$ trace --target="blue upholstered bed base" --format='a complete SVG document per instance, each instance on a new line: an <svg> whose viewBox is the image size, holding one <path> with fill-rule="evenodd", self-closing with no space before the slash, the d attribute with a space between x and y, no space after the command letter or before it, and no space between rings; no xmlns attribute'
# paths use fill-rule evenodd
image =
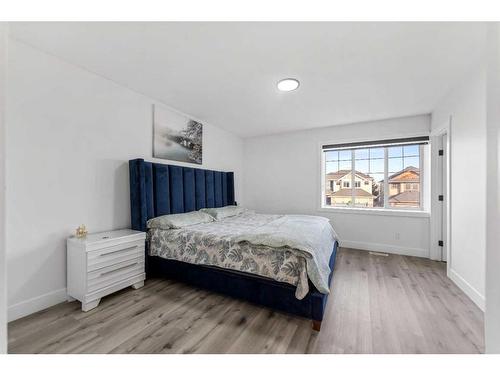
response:
<svg viewBox="0 0 500 375"><path fill-rule="evenodd" d="M266 278L241 272L237 272L216 267L195 265L188 263L156 257L149 257L149 276L158 277L166 277L198 287L268 307L288 313L317 321L322 321L328 296L317 291L313 284L309 282L310 291L303 300L298 300L295 296L296 287L289 284L279 282ZM330 259L330 267L332 271L329 277L329 284L332 279L338 245L336 241Z"/></svg>
<svg viewBox="0 0 500 375"><path fill-rule="evenodd" d="M146 222L151 218L167 214L180 213L235 204L234 183L234 174L230 172L223 172L147 162L142 159L129 160L130 184L131 216L132 229L143 231L147 231ZM146 242L146 277L159 276L179 280L203 288L311 319L316 322L315 329L319 329L319 325L322 320L328 296L321 293L309 282L310 291L303 300L296 299L294 286L255 275L212 267L191 264L148 255L148 245ZM331 273L329 282L332 277L338 245L335 241L330 260Z"/></svg>

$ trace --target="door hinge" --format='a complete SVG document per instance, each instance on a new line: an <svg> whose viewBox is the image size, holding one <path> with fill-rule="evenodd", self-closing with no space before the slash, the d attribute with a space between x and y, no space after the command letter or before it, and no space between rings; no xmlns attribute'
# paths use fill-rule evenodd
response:
<svg viewBox="0 0 500 375"><path fill-rule="evenodd" d="M439 195L438 198L439 201L443 201L444 200L444 196L443 195Z"/></svg>
<svg viewBox="0 0 500 375"><path fill-rule="evenodd" d="M442 149L441 149L438 151L438 155L441 156L445 155L444 154L444 150Z"/></svg>
<svg viewBox="0 0 500 375"><path fill-rule="evenodd" d="M438 246L443 247L444 245L444 244L443 240L439 240L438 242Z"/></svg>

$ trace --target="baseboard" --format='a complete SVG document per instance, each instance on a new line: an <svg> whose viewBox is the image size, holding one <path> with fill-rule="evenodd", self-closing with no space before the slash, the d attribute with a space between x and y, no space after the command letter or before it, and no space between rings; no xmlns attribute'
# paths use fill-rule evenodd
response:
<svg viewBox="0 0 500 375"><path fill-rule="evenodd" d="M354 241L345 241L340 241L340 246L350 248L362 250L383 252L402 255L429 258L429 249L403 247L391 245L383 244Z"/></svg>
<svg viewBox="0 0 500 375"><path fill-rule="evenodd" d="M448 270L448 277L468 296L484 313L485 309L485 297L480 293L461 276L457 272L452 269Z"/></svg>
<svg viewBox="0 0 500 375"><path fill-rule="evenodd" d="M66 301L67 297L66 287L49 293L26 300L8 307L8 321L10 322L47 308L62 302Z"/></svg>

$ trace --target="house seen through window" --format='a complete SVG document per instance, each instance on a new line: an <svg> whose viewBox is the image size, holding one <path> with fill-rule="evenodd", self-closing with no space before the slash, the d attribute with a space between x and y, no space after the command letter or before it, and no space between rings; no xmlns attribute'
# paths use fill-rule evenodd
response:
<svg viewBox="0 0 500 375"><path fill-rule="evenodd" d="M422 205L422 157L428 141L428 136L409 139L374 142L364 142L353 144L329 145L323 147L322 167L324 180L322 194L322 207L331 207L373 208L406 209L420 209Z"/></svg>

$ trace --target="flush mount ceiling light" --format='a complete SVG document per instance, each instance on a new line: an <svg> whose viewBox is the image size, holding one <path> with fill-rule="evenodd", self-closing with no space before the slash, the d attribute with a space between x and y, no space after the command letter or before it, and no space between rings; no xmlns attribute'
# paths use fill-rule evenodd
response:
<svg viewBox="0 0 500 375"><path fill-rule="evenodd" d="M299 82L297 79L291 78L281 79L277 84L277 86L280 91L291 91L296 90L299 86Z"/></svg>

